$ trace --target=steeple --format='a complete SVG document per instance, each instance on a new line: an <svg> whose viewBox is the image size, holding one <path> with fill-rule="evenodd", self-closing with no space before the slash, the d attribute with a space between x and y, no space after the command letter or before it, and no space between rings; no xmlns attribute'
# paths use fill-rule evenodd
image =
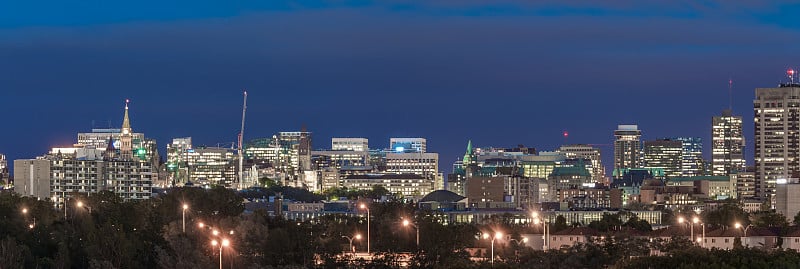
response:
<svg viewBox="0 0 800 269"><path fill-rule="evenodd" d="M468 165L473 163L474 159L474 153L471 141L469 139L467 147L466 152L463 158L463 165Z"/></svg>
<svg viewBox="0 0 800 269"><path fill-rule="evenodd" d="M123 122L121 130L120 141L120 156L122 160L133 160L132 147L132 132L129 119L128 112L128 106L130 100L126 99L125 104L125 109Z"/></svg>
<svg viewBox="0 0 800 269"><path fill-rule="evenodd" d="M122 127L123 131L127 129L129 133L131 128L130 125L128 109L129 99L126 99L125 103L125 107L124 116Z"/></svg>

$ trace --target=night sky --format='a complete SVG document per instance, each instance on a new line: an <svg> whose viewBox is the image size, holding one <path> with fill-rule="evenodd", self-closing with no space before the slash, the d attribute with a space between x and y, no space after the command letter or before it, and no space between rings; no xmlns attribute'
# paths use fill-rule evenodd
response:
<svg viewBox="0 0 800 269"><path fill-rule="evenodd" d="M12 159L31 158L46 153L50 147L70 145L76 141L76 133L96 127L120 126L125 98L130 98L132 129L157 139L162 152L172 137L192 136L195 145L234 142L239 128L243 88L249 91L246 139L269 136L278 131L297 131L305 124L314 134L314 148L330 148L330 137L368 137L371 147L387 147L389 137L426 137L430 151L439 152L442 172L450 172L452 162L462 155L469 138L477 146L509 147L521 144L552 151L564 142L562 131L569 131L569 143L611 144L616 124L639 124L645 140L673 136L702 136L709 157L711 117L728 107L728 79L733 78L733 112L744 116L748 164L753 162L752 101L755 87L772 87L784 79L786 68L800 66L800 5L770 1L673 1L660 5L626 1L604 4L587 1L481 1L474 0L384 1L100 1L38 1L0 1L0 113L2 120L0 151ZM612 166L613 147L602 147L607 168Z"/></svg>

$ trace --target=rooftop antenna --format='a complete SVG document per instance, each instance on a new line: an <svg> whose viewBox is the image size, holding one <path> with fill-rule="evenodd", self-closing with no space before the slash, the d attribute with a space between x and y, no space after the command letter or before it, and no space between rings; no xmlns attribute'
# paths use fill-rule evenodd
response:
<svg viewBox="0 0 800 269"><path fill-rule="evenodd" d="M568 145L567 141L568 139L569 134L567 130L564 130L563 133L564 141L564 145Z"/></svg>
<svg viewBox="0 0 800 269"><path fill-rule="evenodd" d="M241 128L238 137L238 145L239 151L238 149L239 165L239 189L243 188L243 150L244 152L243 145L243 139L245 124L246 103L247 99L247 92L245 89L243 93L244 98L242 110Z"/></svg>
<svg viewBox="0 0 800 269"><path fill-rule="evenodd" d="M794 80L795 70L794 70L791 68L790 67L787 71L787 75L788 75L790 79L790 83L793 84L794 84Z"/></svg>
<svg viewBox="0 0 800 269"><path fill-rule="evenodd" d="M732 78L729 77L729 109L732 113Z"/></svg>

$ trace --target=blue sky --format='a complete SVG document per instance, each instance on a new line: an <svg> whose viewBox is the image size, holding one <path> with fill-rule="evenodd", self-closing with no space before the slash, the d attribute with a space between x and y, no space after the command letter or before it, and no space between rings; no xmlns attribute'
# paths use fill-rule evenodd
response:
<svg viewBox="0 0 800 269"><path fill-rule="evenodd" d="M121 124L123 101L130 97L133 128L157 139L162 149L172 137L193 136L196 144L212 145L237 139L243 87L250 93L246 138L263 137L278 131L297 130L304 124L315 134L315 148L329 147L329 137L369 137L373 147L387 146L389 136L428 137L430 150L441 152L441 170L449 172L452 161L462 154L468 138L477 146L511 146L522 144L551 151L563 142L562 131L570 131L569 143L610 144L617 124L639 124L646 139L675 136L699 136L709 148L711 117L728 107L728 78L734 80L734 112L744 116L748 160L752 162L752 100L755 87L773 87L784 78L786 68L800 66L798 4L756 1L672 1L667 4L615 1L611 3L592 1L480 1L143 1L0 1L0 112L6 127L0 140L0 150L12 159L36 157L54 146L73 144L77 132L89 130L93 125ZM612 148L603 148L607 167L611 165Z"/></svg>

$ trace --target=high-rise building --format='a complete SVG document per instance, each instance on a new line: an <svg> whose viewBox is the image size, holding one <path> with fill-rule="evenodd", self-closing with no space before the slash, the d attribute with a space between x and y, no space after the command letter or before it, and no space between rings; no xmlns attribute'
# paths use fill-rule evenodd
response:
<svg viewBox="0 0 800 269"><path fill-rule="evenodd" d="M723 110L722 115L713 117L712 120L712 159L713 175L729 175L733 172L742 171L745 167L744 151L745 143L742 128L742 117L733 115L731 110Z"/></svg>
<svg viewBox="0 0 800 269"><path fill-rule="evenodd" d="M332 138L331 149L333 151L358 151L365 152L369 151L368 140L367 138Z"/></svg>
<svg viewBox="0 0 800 269"><path fill-rule="evenodd" d="M614 133L615 138L614 147L614 168L616 172L624 169L637 168L642 167L641 136L641 130L639 130L637 125L618 125L618 129ZM614 173L618 175L622 173Z"/></svg>
<svg viewBox="0 0 800 269"><path fill-rule="evenodd" d="M674 140L664 139L657 140L644 142L644 164L645 168L663 169L664 174L667 178L682 177L682 166L683 142Z"/></svg>
<svg viewBox="0 0 800 269"><path fill-rule="evenodd" d="M773 199L776 182L799 177L800 165L800 130L800 84L794 83L784 83L775 88L755 88L754 112L755 134L755 170L757 183L756 188L758 197Z"/></svg>
<svg viewBox="0 0 800 269"><path fill-rule="evenodd" d="M0 185L11 183L9 182L9 172L7 160L5 155L4 154L0 154Z"/></svg>
<svg viewBox="0 0 800 269"><path fill-rule="evenodd" d="M173 185L182 185L188 182L188 168L187 164L188 158L188 150L192 148L192 141L191 137L185 137L183 138L174 138L170 144L167 144L167 170L170 174L170 183Z"/></svg>
<svg viewBox="0 0 800 269"><path fill-rule="evenodd" d="M738 172L734 171L736 178L737 197L741 199L746 199L756 197L756 189L755 170L753 166L746 166L745 169Z"/></svg>
<svg viewBox="0 0 800 269"><path fill-rule="evenodd" d="M590 145L580 144L574 144L572 145L562 145L557 151L565 154L566 158L573 159L583 159L588 160L591 164L591 170L589 171L592 175L594 182L602 184L609 185L609 181L606 175L605 168L602 164L601 155L601 150Z"/></svg>
<svg viewBox="0 0 800 269"><path fill-rule="evenodd" d="M700 176L705 175L704 171L704 160L702 154L702 139L699 137L677 137L670 140L680 141L682 144L681 171L682 176L685 177Z"/></svg>
<svg viewBox="0 0 800 269"><path fill-rule="evenodd" d="M390 138L390 150L397 152L419 152L423 153L427 151L427 143L425 138Z"/></svg>
<svg viewBox="0 0 800 269"><path fill-rule="evenodd" d="M237 174L237 159L235 150L230 148L208 147L198 147L196 148L188 149L186 156L187 160L188 176L189 181L201 185L215 185L229 187L235 187L234 183L236 182Z"/></svg>

